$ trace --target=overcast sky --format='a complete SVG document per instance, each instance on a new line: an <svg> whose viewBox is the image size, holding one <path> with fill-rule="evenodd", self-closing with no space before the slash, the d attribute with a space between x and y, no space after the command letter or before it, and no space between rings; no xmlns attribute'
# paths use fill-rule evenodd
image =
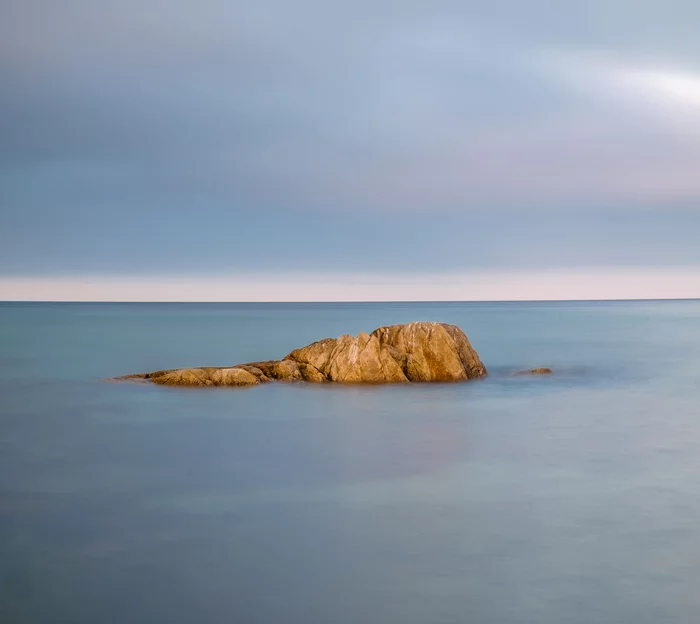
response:
<svg viewBox="0 0 700 624"><path fill-rule="evenodd" d="M142 298L271 299L379 298L523 298L523 283L539 298L598 297L625 284L635 296L700 296L700 3L696 0L505 0L444 2L211 0L183 1L3 0L0 13L0 298ZM291 283L298 297L281 295ZM101 293L79 289L88 282Z"/></svg>

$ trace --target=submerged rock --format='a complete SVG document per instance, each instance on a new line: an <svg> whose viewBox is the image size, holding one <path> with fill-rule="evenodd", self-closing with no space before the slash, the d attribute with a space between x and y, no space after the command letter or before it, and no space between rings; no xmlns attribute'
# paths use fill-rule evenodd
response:
<svg viewBox="0 0 700 624"><path fill-rule="evenodd" d="M378 328L370 334L362 332L356 336L344 335L334 339L327 338L295 350L280 360L247 363L225 368L206 367L160 371L125 376L118 379L142 380L162 385L197 386L243 386L275 381L320 383L373 384L419 382L451 382L483 377L488 373L463 332L458 326L431 322L415 322Z"/></svg>
<svg viewBox="0 0 700 624"><path fill-rule="evenodd" d="M511 374L514 375L519 375L517 376L526 375L548 375L553 373L551 368L540 367L542 368L537 368L526 370L518 371Z"/></svg>

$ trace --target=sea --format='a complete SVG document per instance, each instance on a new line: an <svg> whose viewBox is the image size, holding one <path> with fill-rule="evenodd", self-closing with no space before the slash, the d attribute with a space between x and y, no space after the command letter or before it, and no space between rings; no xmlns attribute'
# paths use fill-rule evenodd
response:
<svg viewBox="0 0 700 624"><path fill-rule="evenodd" d="M260 304L0 303L0 621L4 624L449 624L689 624L700 621L700 301ZM490 373L487 379L453 384L382 386L271 384L250 388L177 388L109 381L112 376L174 367L219 366L276 358L314 340L417 320L455 323L464 330ZM555 373L545 377L511 376L512 371L549 366Z"/></svg>

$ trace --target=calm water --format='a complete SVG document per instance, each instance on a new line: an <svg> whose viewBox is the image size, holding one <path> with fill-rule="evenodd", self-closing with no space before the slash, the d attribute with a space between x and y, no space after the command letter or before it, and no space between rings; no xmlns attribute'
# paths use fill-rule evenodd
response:
<svg viewBox="0 0 700 624"><path fill-rule="evenodd" d="M0 304L0 621L10 623L131 624L211 622L283 624L576 623L690 624L700 616L700 303L688 302L435 304ZM247 360L275 358L312 340L412 320L439 320L461 325L492 374L487 380L454 385L385 387L271 385L250 389L178 389L102 382L103 376L189 365L228 365ZM511 378L508 370L550 365L557 372L552 378Z"/></svg>

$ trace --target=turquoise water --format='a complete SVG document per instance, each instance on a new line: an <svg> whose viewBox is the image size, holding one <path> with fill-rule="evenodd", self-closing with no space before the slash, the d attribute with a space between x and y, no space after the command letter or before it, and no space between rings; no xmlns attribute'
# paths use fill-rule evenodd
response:
<svg viewBox="0 0 700 624"><path fill-rule="evenodd" d="M678 302L339 304L0 304L0 621L11 623L368 623L689 624L700 615L700 301ZM103 382L101 378L133 372L190 365L221 365L278 357L312 340L413 320L438 320L461 325L492 375L487 380L453 385L349 387L275 384L249 389L181 389ZM539 366L555 368L552 378L512 378L508 371Z"/></svg>

